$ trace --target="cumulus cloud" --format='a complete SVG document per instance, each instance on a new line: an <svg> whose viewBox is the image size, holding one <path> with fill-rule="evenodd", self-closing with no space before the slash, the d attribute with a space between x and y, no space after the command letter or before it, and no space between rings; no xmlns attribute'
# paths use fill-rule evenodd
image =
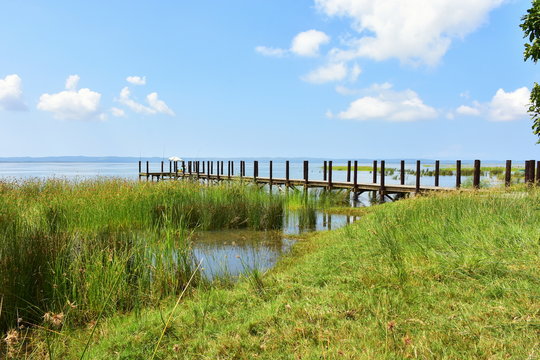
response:
<svg viewBox="0 0 540 360"><path fill-rule="evenodd" d="M456 113L461 115L472 116L478 116L482 113L481 112L478 106L473 107L464 105L460 105L456 110Z"/></svg>
<svg viewBox="0 0 540 360"><path fill-rule="evenodd" d="M79 75L70 75L66 81L66 90L58 93L51 94L45 93L41 95L37 107L39 110L51 112L55 118L65 120L85 120L96 119L105 120L105 115L100 112L100 106L101 94L86 88L77 90L77 86L80 79Z"/></svg>
<svg viewBox="0 0 540 360"><path fill-rule="evenodd" d="M139 113L152 115L156 114L161 113L173 116L175 115L173 111L166 105L166 103L158 98L158 94L154 92L147 95L146 98L148 106L142 104L137 102L131 98L131 93L129 87L124 87L120 93L120 97L116 100L120 103L126 106L135 112Z"/></svg>
<svg viewBox="0 0 540 360"><path fill-rule="evenodd" d="M264 56L273 57L282 57L286 55L287 54L287 50L283 49L270 47L262 46L257 46L255 49L256 52Z"/></svg>
<svg viewBox="0 0 540 360"><path fill-rule="evenodd" d="M255 47L255 51L263 56L274 57L283 57L291 53L299 56L310 57L314 57L319 56L319 51L321 46L328 43L330 41L330 37L323 32L314 29L298 33L294 38L293 38L290 49L274 48L276 47L259 46Z"/></svg>
<svg viewBox="0 0 540 360"><path fill-rule="evenodd" d="M489 105L490 110L489 115L490 120L497 121L511 121L521 119L527 116L528 105L530 102L530 93L527 87L523 87L511 92L506 92L502 89L498 90L492 99Z"/></svg>
<svg viewBox="0 0 540 360"><path fill-rule="evenodd" d="M146 78L144 75L143 77L137 76L128 76L126 79L126 81L134 85L145 85L146 83Z"/></svg>
<svg viewBox="0 0 540 360"><path fill-rule="evenodd" d="M329 17L344 17L352 19L352 28L359 34L348 41L347 48L343 49L334 49L332 53L336 60L345 61L360 57L366 57L378 60L397 58L405 62L421 63L431 65L436 65L449 48L453 39L459 39L464 37L475 30L485 22L490 11L502 4L505 0L440 0L436 1L416 0L402 1L390 0L315 0L316 8Z"/></svg>
<svg viewBox="0 0 540 360"><path fill-rule="evenodd" d="M0 109L12 111L20 111L27 110L27 107L23 100L22 79L16 74L7 75L4 79L0 79Z"/></svg>
<svg viewBox="0 0 540 360"><path fill-rule="evenodd" d="M319 55L319 50L322 45L326 44L330 41L330 37L323 32L316 30L313 29L297 34L294 38L291 45L291 51L297 55L301 56L314 57Z"/></svg>
<svg viewBox="0 0 540 360"><path fill-rule="evenodd" d="M302 78L304 81L316 84L320 84L330 82L339 81L345 79L348 73L348 69L344 63L335 63L326 65L314 70L306 75Z"/></svg>
<svg viewBox="0 0 540 360"><path fill-rule="evenodd" d="M510 92L507 92L502 88L497 91L489 103L485 103L473 102L472 106L464 105L459 106L455 111L457 115L472 116L480 116L492 121L513 121L526 118L530 100L530 93L527 87L523 87Z"/></svg>
<svg viewBox="0 0 540 360"><path fill-rule="evenodd" d="M336 117L341 119L361 121L376 120L395 122L407 122L434 118L438 115L435 109L425 104L416 92L409 89L402 91L395 91L391 89L391 85L386 83L381 85L376 84L369 89L373 94L362 97L352 102L347 110L341 112L336 115L329 113L330 117Z"/></svg>
<svg viewBox="0 0 540 360"><path fill-rule="evenodd" d="M110 111L114 117L125 117L125 115L126 115L124 110L116 107L112 107Z"/></svg>

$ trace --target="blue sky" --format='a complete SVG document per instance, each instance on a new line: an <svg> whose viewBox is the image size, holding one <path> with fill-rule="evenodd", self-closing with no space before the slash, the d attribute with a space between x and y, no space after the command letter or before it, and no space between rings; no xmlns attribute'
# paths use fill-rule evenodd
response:
<svg viewBox="0 0 540 360"><path fill-rule="evenodd" d="M526 159L540 157L525 106L532 83L540 78L540 66L523 62L523 39L518 23L531 2L523 0L408 0L245 0L199 1L30 2L0 2L0 123L1 129L0 156L112 155L127 156L237 157L248 156L355 158Z"/></svg>

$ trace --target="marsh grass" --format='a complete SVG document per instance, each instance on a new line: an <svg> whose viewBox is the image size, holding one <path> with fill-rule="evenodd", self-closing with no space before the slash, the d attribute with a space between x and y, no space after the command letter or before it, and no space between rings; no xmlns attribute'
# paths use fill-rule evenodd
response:
<svg viewBox="0 0 540 360"><path fill-rule="evenodd" d="M190 250L189 235L194 229L207 230L245 228L257 230L280 229L283 222L284 198L271 195L254 187L233 184L207 187L191 182L169 182L151 183L104 179L79 182L60 180L9 182L0 182L0 297L3 301L0 316L0 329L4 330L15 325L21 317L26 325L41 324L45 313L69 313L61 325L76 326L94 320L101 311L107 316L117 312L137 311L164 298L175 295L184 287L194 266ZM112 293L110 300L102 311L103 300ZM197 276L194 283L202 280Z"/></svg>
<svg viewBox="0 0 540 360"><path fill-rule="evenodd" d="M339 230L315 235L298 242L290 256L285 257L269 274L254 274L232 288L213 287L198 291L184 301L161 344L156 355L163 359L186 358L227 358L242 359L309 358L392 359L413 358L450 359L535 358L540 351L538 342L540 283L538 277L540 224L540 190L517 187L512 191L495 190L434 195L377 206L356 223ZM101 330L104 336L94 341L90 350L91 358L148 358L163 325L157 310L147 310L139 316L132 315L107 321ZM87 331L72 332L61 353L65 359L81 353L76 339L85 338Z"/></svg>

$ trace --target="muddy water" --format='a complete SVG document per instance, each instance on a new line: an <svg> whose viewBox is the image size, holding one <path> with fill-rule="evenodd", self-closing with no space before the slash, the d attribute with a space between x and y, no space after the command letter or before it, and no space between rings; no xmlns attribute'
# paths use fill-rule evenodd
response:
<svg viewBox="0 0 540 360"><path fill-rule="evenodd" d="M310 231L320 231L336 229L356 220L356 217L315 212L307 222L300 213L290 212L284 219L283 231L263 231L241 230L212 231L200 232L194 235L192 239L193 252L197 262L202 261L203 272L208 279L212 279L216 277L235 277L255 269L262 271L266 270L274 266L281 256L287 253L295 242L291 235L299 234Z"/></svg>

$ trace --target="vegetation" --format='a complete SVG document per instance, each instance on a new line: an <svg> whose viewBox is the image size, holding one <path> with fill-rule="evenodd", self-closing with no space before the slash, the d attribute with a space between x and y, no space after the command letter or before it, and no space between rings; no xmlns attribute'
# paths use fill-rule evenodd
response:
<svg viewBox="0 0 540 360"><path fill-rule="evenodd" d="M530 59L536 64L540 58L540 0L533 0L531 8L527 10L527 14L522 17L520 26L524 33L524 37L529 41L524 46L524 62ZM540 143L540 85L535 82L530 95L530 103L528 111L533 121L532 130L539 138L538 143Z"/></svg>
<svg viewBox="0 0 540 360"><path fill-rule="evenodd" d="M283 197L271 195L254 187L234 185L206 187L192 182L161 182L157 184L115 180L101 180L76 183L60 180L18 182L0 183L0 331L18 324L40 324L45 314L62 314L69 325L83 324L96 318L99 314L108 315L120 311L139 311L148 304L154 304L160 299L177 294L186 284L194 266L189 249L189 234L194 228L203 230L245 228L261 230L282 228L285 201ZM110 299L104 308L103 299Z"/></svg>
<svg viewBox="0 0 540 360"><path fill-rule="evenodd" d="M91 338L85 356L92 359L127 359L232 358L236 359L317 358L381 359L420 358L449 359L482 358L535 358L540 351L538 340L540 284L537 267L540 262L540 233L539 190L523 187L513 191L494 190L428 196L373 207L358 223L336 231L307 236L268 274L252 273L234 287L210 286L190 287L178 303L173 299L163 301L160 307L109 318L96 328L98 335ZM29 346L21 346L24 331L12 332L9 338L11 353L22 357L81 358L92 330L55 327L55 331L36 331Z"/></svg>

